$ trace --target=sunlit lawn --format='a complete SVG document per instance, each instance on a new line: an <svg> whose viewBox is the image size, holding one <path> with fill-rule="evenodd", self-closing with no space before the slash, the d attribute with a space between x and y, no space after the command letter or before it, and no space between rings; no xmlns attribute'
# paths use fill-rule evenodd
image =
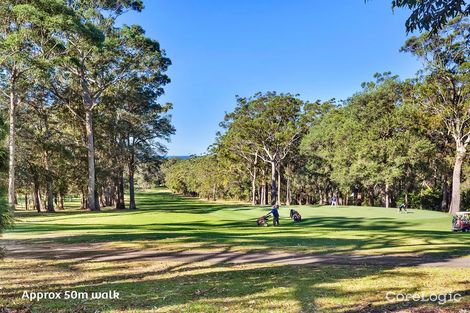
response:
<svg viewBox="0 0 470 313"><path fill-rule="evenodd" d="M281 227L257 227L255 223L256 218L268 212L269 208L245 206L238 204L216 203L177 197L163 190L155 190L138 196L139 210L117 212L113 210L106 210L101 213L91 213L75 210L50 214L27 212L18 213L18 222L16 228L4 237L8 239L38 239L65 242L109 242L115 244L134 245L170 248L193 247L206 248L229 247L233 250L242 249L273 249L327 253L337 253L344 252L373 254L440 251L444 253L468 254L469 250L470 238L467 234L450 232L451 217L445 213L411 209L409 213L398 213L396 209L361 207L300 206L295 208L302 214L304 221L300 224L294 224L289 218L289 207L281 207Z"/></svg>
<svg viewBox="0 0 470 313"><path fill-rule="evenodd" d="M458 311L469 306L470 269L464 268L379 266L250 264L238 265L221 263L129 260L110 262L85 262L69 259L46 260L37 258L20 259L7 257L0 267L0 307L31 308L33 312L165 312L376 312L422 309ZM68 244L98 242L108 247L119 246L129 248L169 250L195 249L213 251L217 250L242 251L267 250L338 254L413 254L448 257L469 255L470 235L450 232L450 217L443 213L413 210L407 214L399 214L396 209L357 207L296 207L305 220L300 224L294 224L288 218L289 208L281 208L281 227L255 227L255 220L269 209L220 202L216 203L178 197L162 189L138 194L139 210L118 212L113 210L93 213L71 210L54 214L39 214L32 212L19 212L16 228L3 236L6 242L17 240L31 244L44 244L51 243ZM58 301L50 300L31 303L21 297L23 290L55 290L98 291L116 290L121 293L118 300L76 300ZM461 302L442 305L431 303L386 301L385 296L388 291L407 294L422 293L427 294L461 293L464 297Z"/></svg>

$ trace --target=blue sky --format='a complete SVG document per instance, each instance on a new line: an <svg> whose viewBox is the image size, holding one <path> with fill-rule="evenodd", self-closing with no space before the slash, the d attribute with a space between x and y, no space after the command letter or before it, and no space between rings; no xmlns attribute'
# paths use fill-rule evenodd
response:
<svg viewBox="0 0 470 313"><path fill-rule="evenodd" d="M225 113L235 107L235 95L250 96L259 91L275 91L299 94L302 99L309 100L337 98L344 99L360 89L361 82L371 80L374 73L388 71L405 78L413 76L420 65L415 58L399 51L406 38L404 24L409 12L402 10L391 12L391 0L341 0L335 1L300 0L145 0L145 11L138 13L128 13L120 19L122 23L142 25L150 37L158 40L173 63L168 73L172 81L165 89L167 94L160 101L173 103L172 119L177 131L169 144L169 155L202 154L213 141Z"/></svg>

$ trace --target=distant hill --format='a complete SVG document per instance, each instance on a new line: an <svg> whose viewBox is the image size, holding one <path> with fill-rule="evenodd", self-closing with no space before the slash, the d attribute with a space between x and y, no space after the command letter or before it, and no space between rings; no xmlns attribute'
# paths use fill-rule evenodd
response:
<svg viewBox="0 0 470 313"><path fill-rule="evenodd" d="M190 156L181 156L167 155L169 156L165 156L165 158L170 159L180 159L184 160L190 158Z"/></svg>

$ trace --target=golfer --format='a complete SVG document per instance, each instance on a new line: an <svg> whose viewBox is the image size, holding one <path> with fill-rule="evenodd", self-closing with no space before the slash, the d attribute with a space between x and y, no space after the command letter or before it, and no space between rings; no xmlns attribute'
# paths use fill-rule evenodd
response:
<svg viewBox="0 0 470 313"><path fill-rule="evenodd" d="M331 197L331 206L337 206L337 199L336 195L333 195L332 199Z"/></svg>
<svg viewBox="0 0 470 313"><path fill-rule="evenodd" d="M279 205L275 204L276 205L273 205L271 210L270 213L272 214L273 218L273 226L279 226L279 215L278 208L279 210Z"/></svg>
<svg viewBox="0 0 470 313"><path fill-rule="evenodd" d="M406 206L403 202L399 207L399 212L403 212L402 211L406 213L407 213Z"/></svg>

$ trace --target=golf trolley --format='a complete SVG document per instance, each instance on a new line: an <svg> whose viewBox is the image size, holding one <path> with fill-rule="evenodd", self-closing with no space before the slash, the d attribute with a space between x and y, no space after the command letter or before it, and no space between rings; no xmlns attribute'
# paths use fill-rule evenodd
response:
<svg viewBox="0 0 470 313"><path fill-rule="evenodd" d="M256 222L258 226L268 226L268 222L269 220L270 214L266 214L268 215L265 215L257 219L257 222Z"/></svg>

